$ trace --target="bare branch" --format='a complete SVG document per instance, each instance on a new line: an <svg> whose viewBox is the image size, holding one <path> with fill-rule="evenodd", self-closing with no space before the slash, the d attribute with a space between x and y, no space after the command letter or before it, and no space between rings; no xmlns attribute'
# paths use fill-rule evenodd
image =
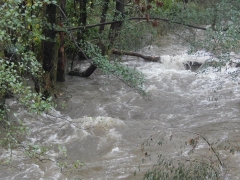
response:
<svg viewBox="0 0 240 180"><path fill-rule="evenodd" d="M212 146L208 139L202 134L201 133L186 131L182 131L180 132L185 132L198 135L199 136L206 142L211 150L217 158L219 163L221 166L222 168L224 166L221 160L220 159L219 155L218 154Z"/></svg>
<svg viewBox="0 0 240 180"><path fill-rule="evenodd" d="M113 54L122 55L127 55L132 56L139 57L145 60L150 61L157 62L161 59L160 58L159 56L147 56L139 53L133 52L129 52L116 49L112 49L111 51Z"/></svg>
<svg viewBox="0 0 240 180"><path fill-rule="evenodd" d="M207 28L197 26L188 24L185 24L181 22L171 21L173 20L157 17L149 17L150 20L158 20L167 22L175 24L179 24L184 26L196 29L205 30L207 30ZM73 27L75 28L69 28L66 30L71 31L82 29L97 27L103 25L105 25L117 23L121 21L111 21L109 22L100 23L96 24L83 26ZM126 20L148 20L144 17L132 17L128 19Z"/></svg>

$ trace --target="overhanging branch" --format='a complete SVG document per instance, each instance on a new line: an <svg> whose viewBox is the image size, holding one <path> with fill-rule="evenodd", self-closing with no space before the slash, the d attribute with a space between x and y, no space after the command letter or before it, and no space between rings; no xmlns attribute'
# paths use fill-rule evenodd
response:
<svg viewBox="0 0 240 180"><path fill-rule="evenodd" d="M169 19L162 18L156 17L151 17L148 19L153 20L158 20L167 22L175 24L179 24L184 26L196 29L204 30L208 30L206 28L193 25L189 24L187 24L180 22L173 21ZM96 24L83 26L80 26L72 28L68 28L67 30L69 31L73 31L81 29L84 29L96 27L103 25L105 25L117 23L121 21L112 21L108 22L100 23ZM126 20L148 20L144 17L132 17L128 19Z"/></svg>
<svg viewBox="0 0 240 180"><path fill-rule="evenodd" d="M151 17L148 19L154 20L158 20L167 22L175 24L178 24L192 28L203 30L207 30L206 28L193 25L187 24L180 22L173 21L168 19L156 17ZM147 18L142 17L131 17L133 18L129 18L129 20L143 20Z"/></svg>
<svg viewBox="0 0 240 180"><path fill-rule="evenodd" d="M75 28L69 28L66 30L71 31L82 29L84 29L96 27L103 25L105 25L117 23L121 21L112 21L108 22L100 23L96 24L83 26L73 27Z"/></svg>

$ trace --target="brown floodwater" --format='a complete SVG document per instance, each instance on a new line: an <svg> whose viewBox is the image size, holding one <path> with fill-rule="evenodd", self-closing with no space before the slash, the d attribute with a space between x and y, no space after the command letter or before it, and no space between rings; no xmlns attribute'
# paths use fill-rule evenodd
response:
<svg viewBox="0 0 240 180"><path fill-rule="evenodd" d="M157 155L161 154L172 157L176 156L181 146L191 139L196 137L196 132L206 136L209 142L214 142L228 140L239 144L240 136L239 132L240 128L239 118L240 114L240 99L239 78L233 79L230 73L236 69L225 67L219 72L209 69L207 73L198 73L185 70L183 63L190 61L202 62L212 57L208 54L203 52L188 56L186 46L176 42L173 38L165 38L159 47L149 46L140 51L145 54L161 56L161 62L148 62L138 58L123 57L123 63L131 67L137 68L145 74L146 79L145 88L149 95L147 98L140 95L115 77L104 75L98 70L90 78L66 77L66 82L59 84L58 107L47 114L31 115L26 112L23 107L19 107L14 100L8 100L17 115L32 128L23 143L31 143L49 147L48 157L52 160L41 162L30 159L17 150L13 152L14 155L11 166L1 166L0 173L0 179L61 179L110 180L123 179L128 180L141 179L144 173L157 162ZM222 160L226 162L231 169L224 177L228 179L239 179L240 161L239 153L231 154L226 150L221 149ZM201 140L196 150L205 154L209 153L207 143ZM2 160L7 154L7 150L2 150L1 156ZM192 147L186 145L186 152ZM162 139L163 145L157 145ZM145 141L144 150L142 145ZM147 139L150 143L146 145ZM79 159L80 165L76 163Z"/></svg>

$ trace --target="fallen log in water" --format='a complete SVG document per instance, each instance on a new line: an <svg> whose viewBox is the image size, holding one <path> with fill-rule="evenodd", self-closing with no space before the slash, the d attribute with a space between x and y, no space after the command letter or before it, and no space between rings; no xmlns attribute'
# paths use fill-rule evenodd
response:
<svg viewBox="0 0 240 180"><path fill-rule="evenodd" d="M73 76L85 77L89 77L97 68L97 66L93 64L91 64L84 72L74 71L70 71L68 74L68 75Z"/></svg>
<svg viewBox="0 0 240 180"><path fill-rule="evenodd" d="M139 57L145 60L150 61L156 62L160 61L160 57L158 56L148 56L138 53L134 52L130 52L114 49L111 50L112 54L123 55L127 55L132 56Z"/></svg>
<svg viewBox="0 0 240 180"><path fill-rule="evenodd" d="M187 63L183 63L184 66L186 70L190 70L194 72L198 70L202 65L202 63L201 62L189 61L185 62Z"/></svg>

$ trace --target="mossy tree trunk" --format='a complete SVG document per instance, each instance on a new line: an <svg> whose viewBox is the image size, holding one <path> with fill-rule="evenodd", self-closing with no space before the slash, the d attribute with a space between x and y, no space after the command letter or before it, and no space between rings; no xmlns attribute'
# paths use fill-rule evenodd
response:
<svg viewBox="0 0 240 180"><path fill-rule="evenodd" d="M54 87L54 84L56 80L56 64L57 56L56 41L56 33L54 28L54 24L56 24L56 5L52 4L48 4L45 8L47 8L45 10L46 24L43 29L43 33L47 39L42 42L42 62L43 68L45 72L44 79L44 91L43 95L46 97L50 96L51 92L51 91Z"/></svg>

